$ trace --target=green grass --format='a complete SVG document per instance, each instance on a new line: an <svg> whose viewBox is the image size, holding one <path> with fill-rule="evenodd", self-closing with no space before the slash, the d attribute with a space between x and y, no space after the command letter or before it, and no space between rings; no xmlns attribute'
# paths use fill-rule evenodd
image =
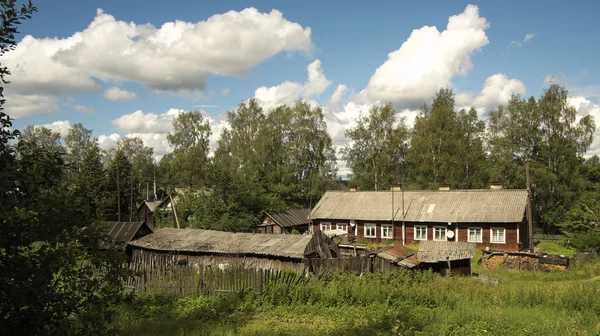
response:
<svg viewBox="0 0 600 336"><path fill-rule="evenodd" d="M549 254L553 254L570 256L574 256L577 252L576 250L565 246L557 241L545 241L541 240L536 246L541 251Z"/></svg>
<svg viewBox="0 0 600 336"><path fill-rule="evenodd" d="M562 272L527 272L503 269L493 270L480 269L480 273L496 277L500 280L498 285L485 284L475 278L458 277L446 278L427 272L412 274L400 271L389 275L359 275L331 273L320 279L313 279L306 284L292 286L281 284L268 286L261 297L252 293L190 297L180 297L165 295L140 295L131 303L121 306L115 323L128 335L443 335L600 335L600 282L600 260Z"/></svg>

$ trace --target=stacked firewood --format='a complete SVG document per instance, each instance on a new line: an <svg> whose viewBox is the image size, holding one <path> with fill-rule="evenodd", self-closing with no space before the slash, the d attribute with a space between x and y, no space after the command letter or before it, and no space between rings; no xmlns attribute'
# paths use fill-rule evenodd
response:
<svg viewBox="0 0 600 336"><path fill-rule="evenodd" d="M540 257L536 255L532 255L528 254L524 255L512 254L505 253L501 255L492 255L487 258L482 258L482 265L487 268L494 269L502 266L513 269L528 270L532 271L541 270L555 271L556 270L563 271L567 269L567 264L562 264L563 260L551 261L544 257L544 262L540 262Z"/></svg>

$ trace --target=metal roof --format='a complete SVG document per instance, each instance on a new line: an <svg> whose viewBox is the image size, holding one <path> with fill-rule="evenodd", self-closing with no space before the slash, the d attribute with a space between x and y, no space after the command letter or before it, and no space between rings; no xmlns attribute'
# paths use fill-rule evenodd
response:
<svg viewBox="0 0 600 336"><path fill-rule="evenodd" d="M111 240L113 245L124 247L126 243L130 242L138 231L144 224L143 222L101 222L100 225L105 225L104 234L109 236ZM100 244L100 248L104 249L110 246L107 242L103 241Z"/></svg>
<svg viewBox="0 0 600 336"><path fill-rule="evenodd" d="M359 220L401 221L405 212L404 220L414 222L450 222L473 223L514 223L523 221L527 204L527 191L518 189L504 190L462 190L440 191L436 190L418 191L383 191L367 191L363 192L341 191L327 191L310 213L309 218L314 219L336 219Z"/></svg>
<svg viewBox="0 0 600 336"><path fill-rule="evenodd" d="M451 260L449 261L464 259L469 259L475 256L476 244L469 242L459 242L437 241L423 241L419 243L419 249L417 255L417 259L419 262L432 263Z"/></svg>
<svg viewBox="0 0 600 336"><path fill-rule="evenodd" d="M308 224L310 223L310 220L308 219L311 209L301 209L297 210L290 210L275 212L270 212L266 214L271 218L278 224L282 227L290 227Z"/></svg>
<svg viewBox="0 0 600 336"><path fill-rule="evenodd" d="M304 258L305 250L312 238L312 235L263 234L249 233L235 233L209 230L165 228L129 243L130 245L153 250L180 252L207 252L211 253L268 255L295 258Z"/></svg>
<svg viewBox="0 0 600 336"><path fill-rule="evenodd" d="M401 266L409 268L412 268L418 265L419 263L415 256L416 252L411 249L401 245L401 243L396 242L394 246L382 249L382 251L377 253L378 257L388 260Z"/></svg>

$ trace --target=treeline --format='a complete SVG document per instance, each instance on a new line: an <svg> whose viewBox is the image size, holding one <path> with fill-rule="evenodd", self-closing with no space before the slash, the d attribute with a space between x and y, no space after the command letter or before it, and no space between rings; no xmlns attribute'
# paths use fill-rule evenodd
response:
<svg viewBox="0 0 600 336"><path fill-rule="evenodd" d="M595 225L598 208L593 200L598 196L600 170L598 157L585 160L583 156L593 141L595 122L589 115L578 118L576 110L567 103L568 93L564 87L552 85L537 99L513 95L508 104L491 111L487 120L481 120L475 108L456 110L453 91L440 88L430 106L424 104L412 127L388 104L376 106L356 120L356 126L345 131L350 142L337 153L353 169L348 181L342 181L337 175L336 153L324 119L323 110L302 101L265 112L253 98L228 113L229 127L223 131L214 154L210 153L209 138L212 133L208 122L199 111L181 113L174 119L172 131L167 138L174 151L166 155L156 164L153 160L153 151L137 138L124 138L110 151L102 151L91 137L91 131L80 124L72 126L62 145L59 135L47 129L28 127L21 137L17 152L34 148L59 155L67 164L54 167L66 171L64 184L80 195L80 208L92 218L116 217L120 207L121 219L136 214L136 205L145 199L152 199L154 180L160 189L169 192L177 187L191 190L179 194L177 209L181 226L236 231L251 230L266 212L313 206L326 190L355 186L362 190L387 190L391 184L403 184L406 189L437 189L440 184L448 184L454 189L488 188L490 182L501 182L508 188L525 188L525 160L529 160L533 193L535 224L547 232L573 231L578 228ZM158 221L163 225L172 225L172 218L165 214Z"/></svg>

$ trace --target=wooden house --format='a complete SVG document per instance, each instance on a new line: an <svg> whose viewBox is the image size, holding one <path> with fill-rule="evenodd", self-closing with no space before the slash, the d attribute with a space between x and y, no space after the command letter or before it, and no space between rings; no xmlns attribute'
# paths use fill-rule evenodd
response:
<svg viewBox="0 0 600 336"><path fill-rule="evenodd" d="M462 275L471 276L471 258L475 256L476 250L476 244L468 242L429 241L424 241L419 244L419 249L417 255L417 259L423 269L430 269L445 275L453 274L454 275Z"/></svg>
<svg viewBox="0 0 600 336"><path fill-rule="evenodd" d="M392 240L411 245L429 241L474 242L478 248L487 248L495 250L517 251L527 247L528 240L527 217L528 207L527 200L528 194L526 190L487 189L479 190L451 190L443 188L440 190L404 191L400 190L380 191L327 191L310 213L309 217L312 221L311 230L348 229L349 234L361 240L377 242Z"/></svg>
<svg viewBox="0 0 600 336"><path fill-rule="evenodd" d="M139 221L135 222L101 222L98 224L103 226L103 234L108 237L107 241L101 241L99 247L102 249L107 249L113 247L119 249L125 249L128 243L152 233L152 229L143 222Z"/></svg>
<svg viewBox="0 0 600 336"><path fill-rule="evenodd" d="M156 226L155 213L156 209L165 201L157 200L152 201L144 201L137 209L138 216L138 220L145 222L150 228L155 228Z"/></svg>
<svg viewBox="0 0 600 336"><path fill-rule="evenodd" d="M239 266L247 268L268 269L290 269L300 273L306 271L306 259L315 258L337 258L341 255L335 244L327 236L320 232L308 235L257 234L253 233L235 233L209 230L165 228L143 238L130 242L132 261L143 263L154 263L154 259L164 260L165 255L177 263L190 265L199 268L208 266L217 267Z"/></svg>
<svg viewBox="0 0 600 336"><path fill-rule="evenodd" d="M310 213L311 209L301 209L297 210L290 210L275 212L268 212L262 223L257 226L257 233L277 234L284 233L290 233L294 230L298 231L298 233L305 233L308 229L310 221L309 222L308 216Z"/></svg>

